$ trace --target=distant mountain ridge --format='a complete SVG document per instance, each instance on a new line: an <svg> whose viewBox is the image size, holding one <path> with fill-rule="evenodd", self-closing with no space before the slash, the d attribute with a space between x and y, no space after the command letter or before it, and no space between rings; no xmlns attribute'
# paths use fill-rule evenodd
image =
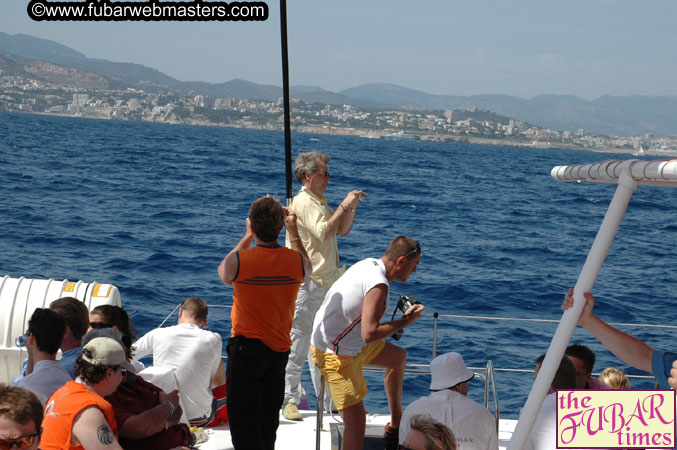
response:
<svg viewBox="0 0 677 450"><path fill-rule="evenodd" d="M599 134L625 136L650 133L658 136L677 135L677 96L604 96L592 101L569 95L541 95L528 99L508 95L490 94L467 96L437 95L386 83L377 83L350 88L335 93L316 86L291 86L290 91L292 96L307 102L337 105L348 104L364 108L395 108L421 110L467 109L475 107L543 127L559 130L575 131L579 129ZM0 69L5 73L20 73L45 78L53 77L72 86L81 85L84 90L104 86L110 88L134 87L148 91L171 89L180 94L255 100L274 101L282 97L282 90L279 86L257 84L249 81L237 79L218 84L195 81L180 81L157 70L139 64L114 62L89 58L77 51L56 42L23 34L10 35L0 31ZM51 66L41 65L29 60L47 61ZM74 69L72 73L53 65ZM74 78L68 84L69 76Z"/></svg>

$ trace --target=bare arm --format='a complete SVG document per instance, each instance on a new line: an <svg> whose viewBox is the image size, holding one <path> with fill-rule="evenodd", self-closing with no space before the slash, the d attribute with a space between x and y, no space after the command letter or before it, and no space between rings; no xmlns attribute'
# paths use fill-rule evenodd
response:
<svg viewBox="0 0 677 450"><path fill-rule="evenodd" d="M325 241L330 236L336 233L344 236L348 234L352 227L356 214L357 207L360 205L361 198L367 195L364 191L358 190L351 191L339 205L327 222L327 227L325 235Z"/></svg>
<svg viewBox="0 0 677 450"><path fill-rule="evenodd" d="M74 445L81 445L87 450L122 450L113 432L108 424L102 411L95 406L89 406L79 413L73 422L71 443Z"/></svg>
<svg viewBox="0 0 677 450"><path fill-rule="evenodd" d="M238 244L237 244L221 262L218 269L219 276L224 284L231 285L238 269L237 252L249 248L254 238L254 236L249 219L247 217L246 224L246 230L245 234Z"/></svg>
<svg viewBox="0 0 677 450"><path fill-rule="evenodd" d="M169 426L173 426L180 420L181 414L178 391L175 390L169 393L160 392L160 401L170 401L174 408L165 403L161 403L152 408L141 413L130 417L121 425L119 432L120 436L133 439L139 439L151 436L165 429L165 425Z"/></svg>
<svg viewBox="0 0 677 450"><path fill-rule="evenodd" d="M297 217L293 210L287 207L283 207L285 214L285 226L289 234L289 238L291 245L291 249L297 251L301 254L303 262L305 276L304 281L308 279L312 273L312 266L310 262L310 259L299 235L297 223Z"/></svg>
<svg viewBox="0 0 677 450"><path fill-rule="evenodd" d="M612 352L613 354L626 363L636 368L652 374L652 364L653 349L642 341L611 326L598 317L592 312L595 303L595 299L591 293L583 293L586 299L586 303L579 319L579 324L585 328ZM573 305L573 289L569 289L568 293L565 297L562 307L565 311Z"/></svg>
<svg viewBox="0 0 677 450"><path fill-rule="evenodd" d="M365 296L362 310L361 333L362 339L367 343L385 339L393 334L397 331L416 322L420 318L421 312L426 308L421 304L412 306L402 318L390 322L380 323L380 319L383 315L388 287L384 284L379 284L370 290Z"/></svg>

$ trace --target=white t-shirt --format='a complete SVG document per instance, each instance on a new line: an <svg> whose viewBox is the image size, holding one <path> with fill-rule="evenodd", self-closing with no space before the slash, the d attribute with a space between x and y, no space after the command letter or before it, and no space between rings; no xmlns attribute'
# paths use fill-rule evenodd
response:
<svg viewBox="0 0 677 450"><path fill-rule="evenodd" d="M416 400L406 407L400 422L399 442L403 443L410 430L410 423L411 417L417 414L428 414L438 421L448 426L454 434L459 450L498 450L496 423L492 414L480 404L460 393L449 389L432 392L429 396Z"/></svg>
<svg viewBox="0 0 677 450"><path fill-rule="evenodd" d="M551 393L546 396L540 409L530 435L526 448L533 448L533 450L556 450L556 393Z"/></svg>
<svg viewBox="0 0 677 450"><path fill-rule="evenodd" d="M189 420L200 418L210 414L213 397L209 388L211 379L216 373L221 360L222 342L220 335L210 331L201 329L198 325L185 323L169 327L155 329L147 333L134 344L135 352L135 360L152 354L154 367L171 367L175 373L186 415Z"/></svg>
<svg viewBox="0 0 677 450"><path fill-rule="evenodd" d="M44 405L53 392L60 388L67 382L72 380L69 374L63 367L60 361L50 360L40 360L34 366L33 371L30 375L26 375L17 382L16 386L24 388L33 392Z"/></svg>
<svg viewBox="0 0 677 450"><path fill-rule="evenodd" d="M356 263L341 276L332 286L327 293L323 303L315 317L311 339L311 344L316 348L326 353L332 353L349 356L353 356L360 352L365 343L361 336L361 320L364 297L375 286L381 284L388 286L385 266L381 259L368 258ZM389 305L389 290L384 307L384 315Z"/></svg>

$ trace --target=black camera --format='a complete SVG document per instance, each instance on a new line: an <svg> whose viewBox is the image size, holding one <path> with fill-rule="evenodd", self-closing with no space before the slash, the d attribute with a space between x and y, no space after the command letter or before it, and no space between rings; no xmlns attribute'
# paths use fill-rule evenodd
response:
<svg viewBox="0 0 677 450"><path fill-rule="evenodd" d="M406 311L413 306L422 303L412 296L402 295L399 299L397 304L397 308L404 314L406 314Z"/></svg>
<svg viewBox="0 0 677 450"><path fill-rule="evenodd" d="M396 307L394 311L392 316L391 321L394 320L395 315L398 309L404 314L406 315L406 311L413 306L417 304L421 304L422 303L412 296L402 295L399 299ZM404 330L402 329L394 333L391 337L396 340L399 340L403 334Z"/></svg>

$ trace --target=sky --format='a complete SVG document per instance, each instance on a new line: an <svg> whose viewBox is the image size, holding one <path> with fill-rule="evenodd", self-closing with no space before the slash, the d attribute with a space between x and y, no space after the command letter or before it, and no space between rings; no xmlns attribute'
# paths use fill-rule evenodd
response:
<svg viewBox="0 0 677 450"><path fill-rule="evenodd" d="M389 83L434 94L463 95L502 94L528 98L543 94L574 95L591 101L603 95L677 95L677 0L423 0L418 2L371 0L290 0L287 6L290 76L291 85L317 86L335 92L369 83ZM259 22L35 22L26 13L27 0L0 0L0 31L11 34L22 33L56 41L93 58L136 63L156 69L182 81L224 82L238 78L261 84L282 86L279 1L268 1L269 20Z"/></svg>

